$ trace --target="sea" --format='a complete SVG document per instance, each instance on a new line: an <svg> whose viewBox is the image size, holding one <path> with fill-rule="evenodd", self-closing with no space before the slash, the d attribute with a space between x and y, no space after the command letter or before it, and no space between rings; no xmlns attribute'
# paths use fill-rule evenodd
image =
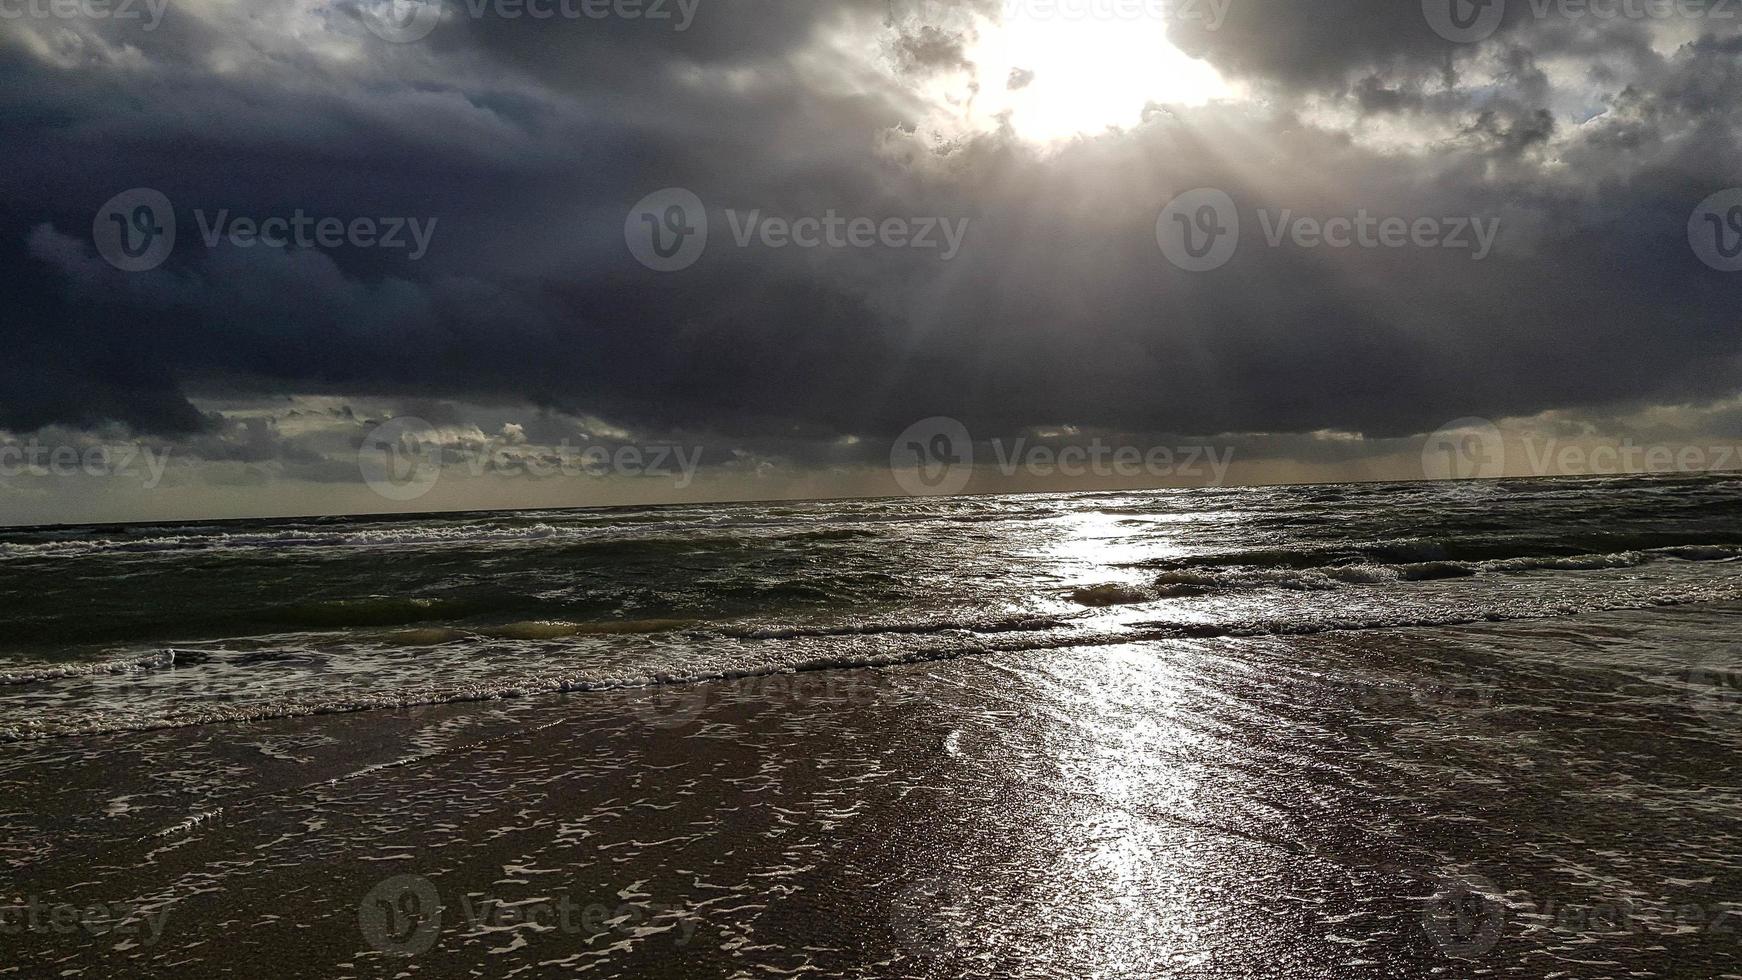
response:
<svg viewBox="0 0 1742 980"><path fill-rule="evenodd" d="M1742 476L1713 476L1376 484L798 502L0 530L0 741L649 685L1175 637L1280 636L1505 621L1548 623L1601 611L1706 604L1742 598Z"/></svg>
<svg viewBox="0 0 1742 980"><path fill-rule="evenodd" d="M904 498L9 529L0 538L0 933L36 909L69 908L67 927L8 932L0 976L253 976L263 961L308 976L1298 977L1742 976L1742 642L1742 475L1681 475ZM101 907L129 931L91 927L76 910Z"/></svg>

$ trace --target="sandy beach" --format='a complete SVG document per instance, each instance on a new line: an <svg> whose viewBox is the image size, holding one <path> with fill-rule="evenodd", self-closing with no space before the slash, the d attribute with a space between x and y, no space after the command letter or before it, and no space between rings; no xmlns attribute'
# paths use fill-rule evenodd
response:
<svg viewBox="0 0 1742 980"><path fill-rule="evenodd" d="M9 744L0 755L9 878L36 897L8 915L4 976L254 976L267 961L296 976L828 976L1718 976L1736 962L1742 875L1728 837L1742 800L1742 779L1730 765L1742 727L1737 704L1677 689L1655 637L1667 630L1720 652L1739 610L1715 607L1542 623L1131 644L717 682Z"/></svg>

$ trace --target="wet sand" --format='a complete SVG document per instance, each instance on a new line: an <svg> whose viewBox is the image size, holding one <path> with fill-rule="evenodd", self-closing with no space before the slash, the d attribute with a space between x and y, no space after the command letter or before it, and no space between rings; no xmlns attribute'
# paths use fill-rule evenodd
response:
<svg viewBox="0 0 1742 980"><path fill-rule="evenodd" d="M1186 640L1000 654L874 670L833 670L704 684L51 740L0 747L5 896L0 976L288 976L915 977L1742 976L1742 863L1732 839L1742 808L1742 708L1733 696L1735 608L1707 607L1543 622L1281 638Z"/></svg>

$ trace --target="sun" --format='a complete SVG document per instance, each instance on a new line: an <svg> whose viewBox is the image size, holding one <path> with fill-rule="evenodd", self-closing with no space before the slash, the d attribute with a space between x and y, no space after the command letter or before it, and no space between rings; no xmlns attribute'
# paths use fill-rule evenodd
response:
<svg viewBox="0 0 1742 980"><path fill-rule="evenodd" d="M1179 51L1168 39L1168 21L1148 5L1132 5L1120 16L1120 5L1029 4L1010 2L996 19L978 18L964 57L974 65L975 91L952 99L969 121L982 127L996 126L1005 117L1018 135L1035 142L1051 142L1139 124L1148 104L1198 105L1233 94L1214 68Z"/></svg>

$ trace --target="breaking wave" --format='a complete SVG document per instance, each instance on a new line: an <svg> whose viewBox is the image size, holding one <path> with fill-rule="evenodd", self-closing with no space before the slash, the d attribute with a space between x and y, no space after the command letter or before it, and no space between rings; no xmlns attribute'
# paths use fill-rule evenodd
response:
<svg viewBox="0 0 1742 980"><path fill-rule="evenodd" d="M1496 602L1477 608L1438 611L1376 610L1360 613L1322 612L1218 621L1158 619L1116 625L1070 619L1029 618L966 623L932 621L848 629L798 628L749 631L704 630L696 634L701 643L748 643L737 660L709 665L657 663L603 670L553 666L524 669L507 681L488 676L453 684L412 684L392 689L291 695L252 702L208 702L155 714L114 714L69 718L57 712L0 723L0 743L204 725L586 692L615 691L829 670L880 668L1010 652L1065 649L1161 640L1310 636L1326 633L1421 629L1562 618L1621 610L1742 602L1742 584L1730 586L1655 590L1616 599ZM788 641L801 638L821 641L880 637L886 641L794 649ZM170 666L178 664L174 650L143 660ZM118 664L93 664L82 672L86 677L117 668ZM48 679L69 680L81 675L70 671ZM197 657L196 666L214 663L217 658ZM255 655L255 663L274 659Z"/></svg>
<svg viewBox="0 0 1742 980"><path fill-rule="evenodd" d="M166 649L141 657L92 663L72 664L12 665L13 669L0 674L0 686L15 686L69 678L140 672L175 666L178 652Z"/></svg>
<svg viewBox="0 0 1742 980"><path fill-rule="evenodd" d="M1223 556L1191 560L1196 567L1184 567L1158 572L1153 582L1162 597L1191 596L1217 591L1266 588L1296 591L1328 590L1350 585L1370 585L1542 571L1584 571L1633 568L1661 561L1704 562L1730 562L1742 556L1742 547L1727 545L1699 545L1592 554L1518 556L1475 561L1440 559L1388 564L1359 561L1347 564L1307 565L1307 559L1337 560L1323 553L1291 552L1262 553L1272 564L1245 564L1222 561ZM1241 559L1257 557L1251 553L1241 553Z"/></svg>

